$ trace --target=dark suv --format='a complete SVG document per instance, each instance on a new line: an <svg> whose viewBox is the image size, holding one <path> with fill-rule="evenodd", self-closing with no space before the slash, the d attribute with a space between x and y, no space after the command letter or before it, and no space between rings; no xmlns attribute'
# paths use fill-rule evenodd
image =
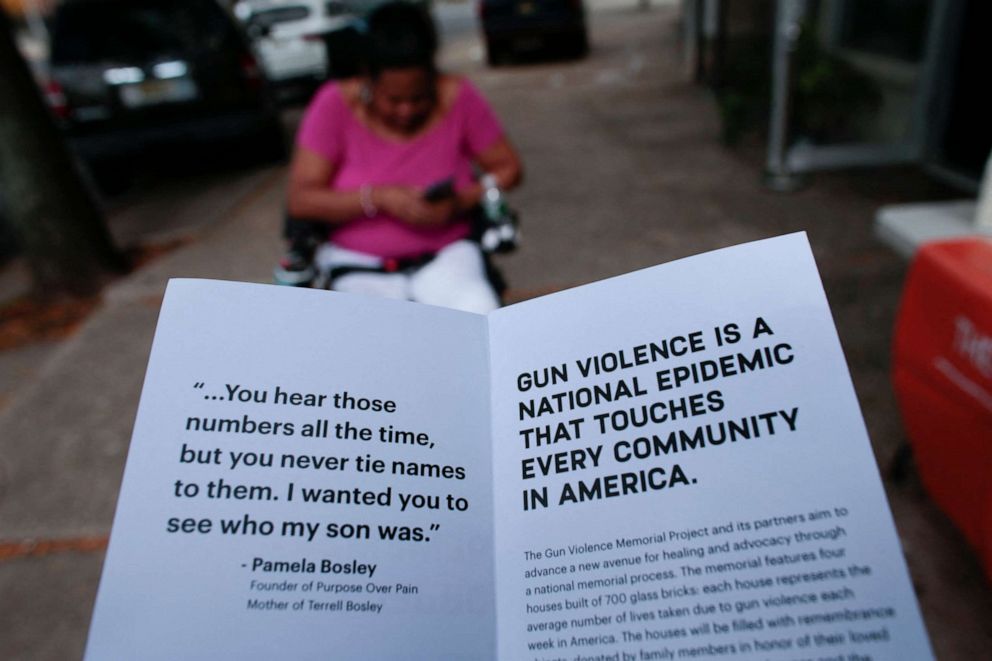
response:
<svg viewBox="0 0 992 661"><path fill-rule="evenodd" d="M212 0L71 0L60 5L53 21L50 77L45 92L79 156L92 164L117 161L165 147L173 148L200 142L223 143L231 153L281 157L285 152L281 126L264 74L234 18Z"/></svg>
<svg viewBox="0 0 992 661"><path fill-rule="evenodd" d="M532 51L552 48L574 57L583 57L590 47L584 6L582 0L479 0L478 10L485 42L488 62L492 65L498 64L510 53L518 51Z"/></svg>

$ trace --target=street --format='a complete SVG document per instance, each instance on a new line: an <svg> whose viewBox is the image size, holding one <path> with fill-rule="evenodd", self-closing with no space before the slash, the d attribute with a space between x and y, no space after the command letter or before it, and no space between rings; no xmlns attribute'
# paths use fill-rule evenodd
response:
<svg viewBox="0 0 992 661"><path fill-rule="evenodd" d="M495 68L487 67L469 3L437 6L446 40L441 60L444 69L469 76L491 100L524 161L526 183L509 198L522 215L522 246L497 262L509 281L511 302L725 246L796 231L809 233L935 652L940 659L992 658L992 590L959 533L929 500L913 474L898 482L885 473L905 440L889 379L890 334L907 265L873 237L874 210L886 203L927 199L937 187L913 169L819 175L808 188L794 194L776 194L761 186L762 146L752 143L731 151L719 144L719 117L707 89L693 85L680 57L677 8L668 3L643 10L636 1L605 0L590 11L591 54L581 61L531 61ZM136 188L107 201L113 235L121 245L179 243L177 247L108 289L99 310L76 335L62 342L0 353L0 365L18 378L0 380L0 543L0 591L8 605L0 616L0 657L12 659L77 659L82 652L161 293L168 277L202 277L267 282L283 248L280 237L286 168L267 166L185 176L174 172L140 176ZM300 117L300 107L286 108L283 121L291 135ZM288 322L286 342L299 331Z"/></svg>

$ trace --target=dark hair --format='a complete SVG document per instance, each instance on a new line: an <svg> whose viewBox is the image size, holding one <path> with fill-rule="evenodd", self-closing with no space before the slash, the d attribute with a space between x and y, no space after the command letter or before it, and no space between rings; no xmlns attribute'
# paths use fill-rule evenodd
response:
<svg viewBox="0 0 992 661"><path fill-rule="evenodd" d="M367 23L366 46L366 63L369 75L374 79L385 69L414 67L425 69L432 73L436 71L434 59L438 46L437 33L431 16L423 6L406 1L398 0L382 4L370 14Z"/></svg>

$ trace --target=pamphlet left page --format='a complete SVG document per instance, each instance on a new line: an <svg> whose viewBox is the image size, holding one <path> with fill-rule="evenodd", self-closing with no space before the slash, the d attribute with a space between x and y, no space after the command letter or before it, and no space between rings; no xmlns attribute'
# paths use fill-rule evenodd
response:
<svg viewBox="0 0 992 661"><path fill-rule="evenodd" d="M314 291L214 281L173 280L167 290L148 367L88 643L86 659L162 659L491 658L495 655L491 474L486 318L422 305Z"/></svg>

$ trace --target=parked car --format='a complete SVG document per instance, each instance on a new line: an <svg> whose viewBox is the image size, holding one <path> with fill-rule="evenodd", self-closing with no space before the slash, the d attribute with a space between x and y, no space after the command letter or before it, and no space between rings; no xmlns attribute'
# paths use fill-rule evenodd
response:
<svg viewBox="0 0 992 661"><path fill-rule="evenodd" d="M486 46L487 60L491 66L497 64L507 56L515 52L549 49L562 50L565 54L580 58L588 52L589 42L583 0L479 0L479 16Z"/></svg>
<svg viewBox="0 0 992 661"><path fill-rule="evenodd" d="M213 0L70 0L59 5L53 20L49 79L44 85L50 106L61 121L71 143L82 159L98 169L105 163L124 160L164 147L177 148L207 141L240 154L279 159L285 155L283 132L269 86L247 39L234 17Z"/></svg>
<svg viewBox="0 0 992 661"><path fill-rule="evenodd" d="M244 23L259 52L269 79L283 90L311 89L324 80L344 63L329 61L328 52L332 42L342 39L349 39L359 28L360 20L349 4L341 0L244 0L235 7L235 13Z"/></svg>

